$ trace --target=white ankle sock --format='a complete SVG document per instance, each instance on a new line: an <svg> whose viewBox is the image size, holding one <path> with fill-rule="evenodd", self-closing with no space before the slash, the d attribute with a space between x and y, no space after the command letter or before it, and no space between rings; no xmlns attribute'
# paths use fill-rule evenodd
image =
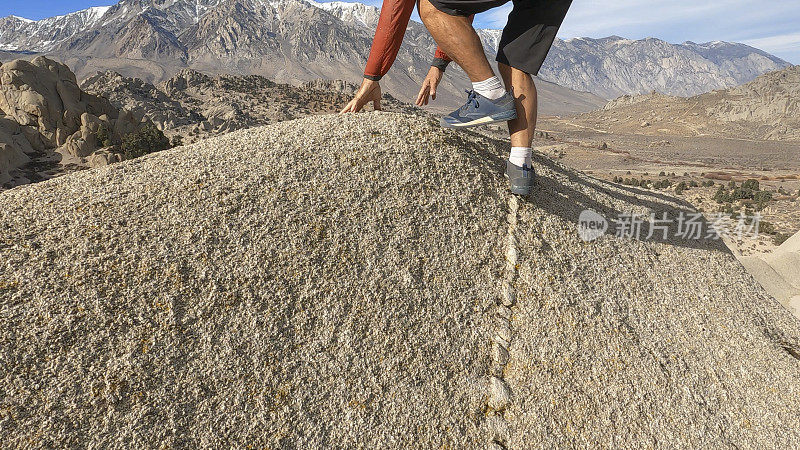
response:
<svg viewBox="0 0 800 450"><path fill-rule="evenodd" d="M509 160L514 165L522 167L524 164L528 167L532 166L532 147L512 147L511 150Z"/></svg>
<svg viewBox="0 0 800 450"><path fill-rule="evenodd" d="M483 81L472 83L473 89L479 94L492 100L502 97L506 92L497 76L492 77Z"/></svg>

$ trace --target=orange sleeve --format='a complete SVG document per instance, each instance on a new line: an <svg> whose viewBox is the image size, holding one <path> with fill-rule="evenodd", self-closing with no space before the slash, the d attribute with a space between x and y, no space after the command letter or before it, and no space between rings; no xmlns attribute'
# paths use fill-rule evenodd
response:
<svg viewBox="0 0 800 450"><path fill-rule="evenodd" d="M415 0L384 0L382 6L376 31L364 74L367 79L378 80L387 73L395 60L403 40L405 32L416 2Z"/></svg>

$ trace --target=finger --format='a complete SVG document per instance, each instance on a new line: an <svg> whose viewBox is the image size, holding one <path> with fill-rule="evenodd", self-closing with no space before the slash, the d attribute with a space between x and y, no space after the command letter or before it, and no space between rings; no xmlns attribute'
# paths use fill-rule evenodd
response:
<svg viewBox="0 0 800 450"><path fill-rule="evenodd" d="M420 90L416 99L415 103L418 107L419 106L421 105L423 101L423 97L425 90L425 86L423 86Z"/></svg>
<svg viewBox="0 0 800 450"><path fill-rule="evenodd" d="M436 89L434 86L431 90L430 95L431 99L434 100L436 99Z"/></svg>
<svg viewBox="0 0 800 450"><path fill-rule="evenodd" d="M378 98L373 101L373 106L374 110L379 111L383 110L382 109L381 100L379 96Z"/></svg>
<svg viewBox="0 0 800 450"><path fill-rule="evenodd" d="M351 100L340 112L340 114L344 114L350 112L351 107L353 102L353 100Z"/></svg>

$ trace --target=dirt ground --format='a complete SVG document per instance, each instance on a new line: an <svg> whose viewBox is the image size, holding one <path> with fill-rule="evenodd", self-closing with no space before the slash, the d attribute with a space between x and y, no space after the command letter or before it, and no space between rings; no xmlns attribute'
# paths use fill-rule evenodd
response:
<svg viewBox="0 0 800 450"><path fill-rule="evenodd" d="M683 181L689 188L677 195L707 217L720 212L722 205L713 199L720 185L728 187L731 180L738 185L749 179L757 179L762 190L773 191L773 197L760 212L762 220L769 223L770 232L743 238L733 236L725 240L733 250L741 255L768 253L778 246L781 236L792 235L800 229L800 141L774 141L737 139L709 136L688 136L668 133L675 130L664 130L659 135L609 132L580 117L547 117L540 119L535 145L537 151L600 179L611 181L616 179L647 180L651 183L669 181L670 187L647 189L676 195L675 187ZM732 202L738 212L756 214L756 207L745 202ZM502 126L488 128L488 133L500 136L507 132ZM712 181L714 186L702 186Z"/></svg>

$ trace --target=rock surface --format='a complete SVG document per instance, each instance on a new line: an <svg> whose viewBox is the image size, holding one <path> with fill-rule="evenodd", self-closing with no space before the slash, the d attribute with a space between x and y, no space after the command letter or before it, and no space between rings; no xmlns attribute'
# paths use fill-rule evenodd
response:
<svg viewBox="0 0 800 450"><path fill-rule="evenodd" d="M766 290L800 318L800 232L794 235L776 249L769 253L742 257L740 259L743 264L755 278Z"/></svg>
<svg viewBox="0 0 800 450"><path fill-rule="evenodd" d="M75 76L67 66L40 56L30 61L20 59L3 64L0 68L0 184L10 181L10 172L28 162L34 157L46 156L56 151L65 157L81 161L86 159L99 160L90 156L96 151L120 143L124 135L136 131L142 124L141 120L126 111L114 107L104 98L85 93L78 87Z"/></svg>
<svg viewBox="0 0 800 450"><path fill-rule="evenodd" d="M601 446L722 446L791 448L800 444L800 323L758 286L719 241L633 241L608 234L591 243L580 242L576 228L579 212L589 207L608 217L617 212L682 211L684 204L662 195L602 182L537 156L538 185L530 199L509 198L503 175L505 144L475 134L444 131L427 119L394 113L318 116L238 132L106 167L0 193L0 319L1 440L11 446L172 446L321 448L507 448ZM495 318L513 329L499 333L510 340L510 355L501 374L494 371Z"/></svg>
<svg viewBox="0 0 800 450"><path fill-rule="evenodd" d="M509 448L527 448L531 442L546 442L545 448L703 447L792 448L800 445L800 384L793 382L800 373L800 322L762 289L719 241L689 241L678 238L642 242L605 236L598 242L584 244L574 232L580 211L588 207L611 219L628 212L675 216L686 207L657 193L617 186L573 174L541 158L540 183L531 202L522 202L519 209L517 303L512 321L515 334L505 375L514 399L506 413L511 427ZM676 235L678 224L672 224L667 235Z"/></svg>

